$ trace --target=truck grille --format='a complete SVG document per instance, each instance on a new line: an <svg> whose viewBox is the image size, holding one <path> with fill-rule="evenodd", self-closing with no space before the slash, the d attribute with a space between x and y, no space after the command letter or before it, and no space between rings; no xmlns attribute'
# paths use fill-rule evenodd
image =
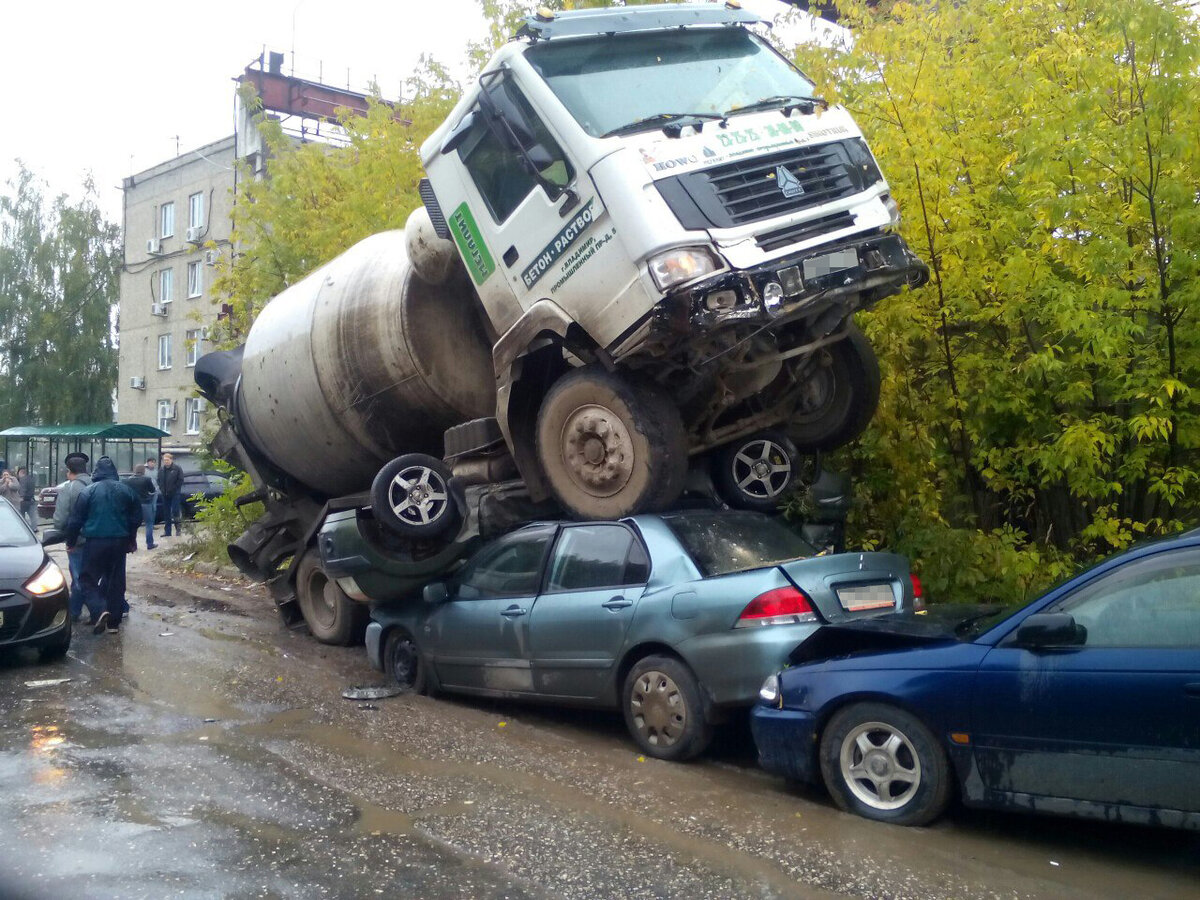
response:
<svg viewBox="0 0 1200 900"><path fill-rule="evenodd" d="M766 156L742 160L656 181L656 187L684 227L690 229L727 228L790 214L853 195L883 179L863 139L856 138L814 146L793 148Z"/></svg>
<svg viewBox="0 0 1200 900"><path fill-rule="evenodd" d="M856 220L852 214L845 211L805 221L789 226L760 234L755 237L756 242L762 250L769 252L792 244L796 244L823 234L828 234L854 225Z"/></svg>
<svg viewBox="0 0 1200 900"><path fill-rule="evenodd" d="M740 161L704 171L709 183L735 226L791 213L853 195L879 179L879 174L862 140L851 140L794 149L773 155ZM787 195L777 173L781 166L794 178Z"/></svg>

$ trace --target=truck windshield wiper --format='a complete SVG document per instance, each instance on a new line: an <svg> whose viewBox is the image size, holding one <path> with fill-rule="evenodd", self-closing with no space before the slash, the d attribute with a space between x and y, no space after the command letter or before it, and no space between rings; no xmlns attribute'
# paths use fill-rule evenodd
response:
<svg viewBox="0 0 1200 900"><path fill-rule="evenodd" d="M728 117L724 114L686 112L688 113L659 113L641 118L610 130L600 136L604 138L634 131L646 126L660 123L685 125L690 123L684 122L678 122L677 120L693 119L701 121L706 120L714 120L723 121Z"/></svg>
<svg viewBox="0 0 1200 900"><path fill-rule="evenodd" d="M749 111L768 109L775 107L804 106L820 105L826 109L830 108L828 101L821 97L793 95L777 95L761 99L755 102L732 108L726 111L726 116Z"/></svg>

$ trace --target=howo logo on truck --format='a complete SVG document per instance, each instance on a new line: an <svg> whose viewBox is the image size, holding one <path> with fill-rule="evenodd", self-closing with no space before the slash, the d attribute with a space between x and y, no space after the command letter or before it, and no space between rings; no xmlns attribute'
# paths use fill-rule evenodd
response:
<svg viewBox="0 0 1200 900"><path fill-rule="evenodd" d="M684 166L698 162L698 158L695 154L657 162L654 163L654 171L662 171Z"/></svg>

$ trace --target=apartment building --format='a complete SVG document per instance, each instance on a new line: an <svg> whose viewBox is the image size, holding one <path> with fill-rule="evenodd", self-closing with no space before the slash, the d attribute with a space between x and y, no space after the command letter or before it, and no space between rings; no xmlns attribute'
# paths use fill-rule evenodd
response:
<svg viewBox="0 0 1200 900"><path fill-rule="evenodd" d="M210 293L218 259L230 252L231 215L238 148L236 136L228 136L124 179L125 258L120 282L118 420L156 425L171 436L163 439L163 449L186 453L199 446L206 401L196 396L193 372L197 359L205 352L205 340L219 310Z"/></svg>

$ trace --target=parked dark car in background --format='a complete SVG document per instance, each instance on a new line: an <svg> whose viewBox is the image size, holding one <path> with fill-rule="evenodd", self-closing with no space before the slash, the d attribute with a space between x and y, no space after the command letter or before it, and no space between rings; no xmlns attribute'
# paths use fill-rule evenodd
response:
<svg viewBox="0 0 1200 900"><path fill-rule="evenodd" d="M785 525L760 513L699 510L603 522L554 522L526 526L481 547L449 581L427 585L422 602L376 606L366 635L370 660L407 687L622 709L631 735L646 754L665 759L687 759L706 749L713 725L732 711L749 708L765 675L782 665L791 649L823 622L841 622L914 607L914 587L905 558L887 553L820 554Z"/></svg>
<svg viewBox="0 0 1200 900"><path fill-rule="evenodd" d="M0 500L0 651L22 646L37 649L43 660L59 659L70 649L71 625L68 608L68 588L62 571L49 557L17 510L7 500Z"/></svg>
<svg viewBox="0 0 1200 900"><path fill-rule="evenodd" d="M801 781L824 782L838 807L867 817L902 824L924 824L939 816L956 792L966 805L1084 816L1127 822L1200 829L1200 535L1198 531L1124 552L1075 577L1017 611L933 609L927 617L890 616L853 626L824 628L799 646L791 658L796 665L767 680L751 717L763 768Z"/></svg>
<svg viewBox="0 0 1200 900"><path fill-rule="evenodd" d="M225 489L229 481L228 477L222 474L213 472L189 472L184 475L183 481L181 510L185 519L193 519L201 502L207 502L221 495Z"/></svg>

